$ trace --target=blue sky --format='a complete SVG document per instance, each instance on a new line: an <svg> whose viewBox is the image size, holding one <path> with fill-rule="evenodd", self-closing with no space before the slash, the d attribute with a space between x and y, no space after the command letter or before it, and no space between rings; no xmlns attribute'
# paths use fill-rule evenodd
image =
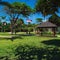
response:
<svg viewBox="0 0 60 60"><path fill-rule="evenodd" d="M9 3L18 2L24 2L32 8L34 8L36 3L36 0L1 0L4 1L8 1ZM44 17L41 15L43 14L36 14L38 13L34 14L30 16L29 15L29 19L33 20L32 21L32 23L37 23L36 20L36 18L43 18L43 19L44 21ZM8 19L8 17L5 12L2 11L2 8L4 7L0 6L0 16L7 16L7 19L6 17L7 22L9 22ZM27 23L26 20L28 18L23 18L25 23ZM49 16L45 18L47 20Z"/></svg>

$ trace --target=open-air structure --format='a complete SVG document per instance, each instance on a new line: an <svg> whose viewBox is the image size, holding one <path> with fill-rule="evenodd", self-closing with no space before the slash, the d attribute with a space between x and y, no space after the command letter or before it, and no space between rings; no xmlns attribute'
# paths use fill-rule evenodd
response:
<svg viewBox="0 0 60 60"><path fill-rule="evenodd" d="M43 33L42 29L46 29L46 30L50 29L53 34L54 37L56 35L56 31L57 25L54 24L50 22L46 21L47 22L43 22L37 26L37 28L38 30L36 31L40 32L40 33L42 37L42 31Z"/></svg>

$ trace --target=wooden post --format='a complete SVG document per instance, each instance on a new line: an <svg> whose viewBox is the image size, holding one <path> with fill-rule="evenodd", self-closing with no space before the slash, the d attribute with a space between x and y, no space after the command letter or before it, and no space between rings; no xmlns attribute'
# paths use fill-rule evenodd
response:
<svg viewBox="0 0 60 60"><path fill-rule="evenodd" d="M53 31L53 35L55 38L56 34L56 31L54 27Z"/></svg>
<svg viewBox="0 0 60 60"><path fill-rule="evenodd" d="M40 30L41 32L40 33L42 37L43 35L42 30ZM43 29L43 28L42 27L42 29Z"/></svg>

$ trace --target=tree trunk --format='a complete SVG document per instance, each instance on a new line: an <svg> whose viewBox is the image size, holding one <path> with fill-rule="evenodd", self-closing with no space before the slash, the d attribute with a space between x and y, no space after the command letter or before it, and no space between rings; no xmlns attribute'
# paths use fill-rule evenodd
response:
<svg viewBox="0 0 60 60"><path fill-rule="evenodd" d="M14 32L16 36L16 28L14 28Z"/></svg>
<svg viewBox="0 0 60 60"><path fill-rule="evenodd" d="M11 33L13 36L13 29L11 27Z"/></svg>
<svg viewBox="0 0 60 60"><path fill-rule="evenodd" d="M55 36L56 35L56 31L54 27L53 35Z"/></svg>
<svg viewBox="0 0 60 60"><path fill-rule="evenodd" d="M13 35L13 27L11 23L11 35Z"/></svg>

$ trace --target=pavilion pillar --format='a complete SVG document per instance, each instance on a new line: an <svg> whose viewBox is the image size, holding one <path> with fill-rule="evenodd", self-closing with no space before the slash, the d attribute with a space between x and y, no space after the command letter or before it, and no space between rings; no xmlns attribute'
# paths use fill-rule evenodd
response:
<svg viewBox="0 0 60 60"><path fill-rule="evenodd" d="M39 34L41 35L39 36L42 36L42 32L41 29Z"/></svg>
<svg viewBox="0 0 60 60"><path fill-rule="evenodd" d="M56 34L56 28L54 28L53 31L53 35L55 38Z"/></svg>

